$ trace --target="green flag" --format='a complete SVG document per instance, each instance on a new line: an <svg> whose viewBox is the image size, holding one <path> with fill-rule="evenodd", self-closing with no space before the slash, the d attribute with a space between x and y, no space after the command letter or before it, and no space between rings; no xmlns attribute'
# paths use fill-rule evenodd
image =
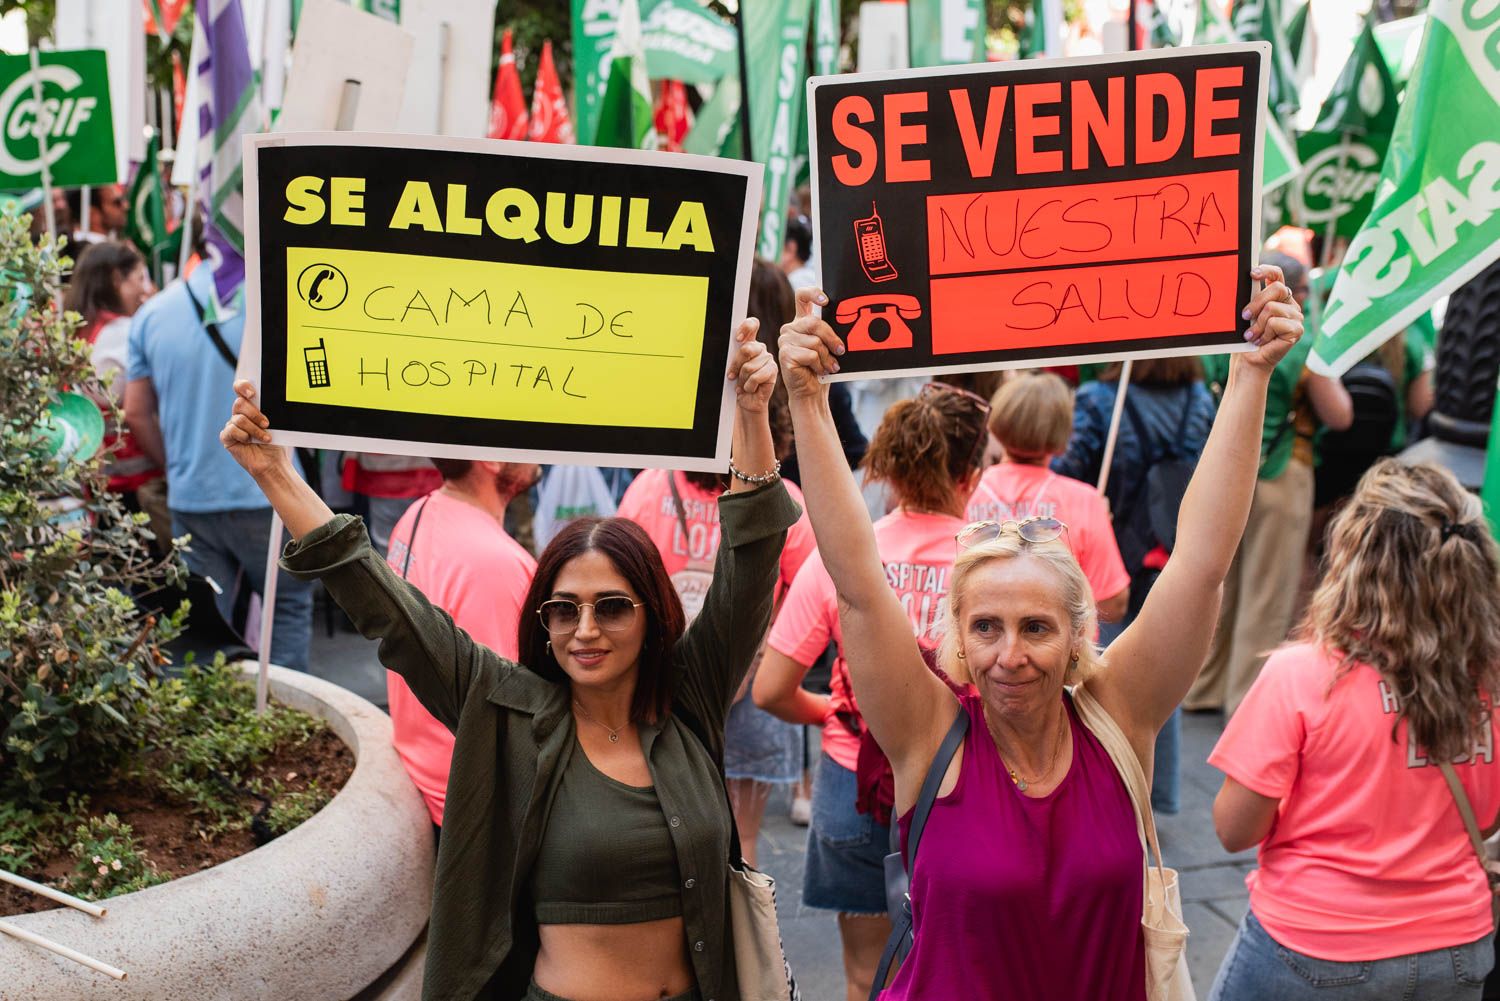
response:
<svg viewBox="0 0 1500 1001"><path fill-rule="evenodd" d="M1307 30L1312 0L1305 0L1287 22L1284 31L1292 63L1299 81L1311 71L1311 55L1306 46L1310 37Z"/></svg>
<svg viewBox="0 0 1500 1001"><path fill-rule="evenodd" d="M145 159L139 166L128 193L128 211L125 234L140 249L152 266L153 274L159 275L160 261L176 261L176 252L180 249L181 229L167 231L165 208L165 187L159 165L159 138L154 129L148 141Z"/></svg>
<svg viewBox="0 0 1500 1001"><path fill-rule="evenodd" d="M734 26L695 0L645 0L641 3L643 44L650 79L677 79L691 85L711 83L738 72L738 45Z"/></svg>
<svg viewBox="0 0 1500 1001"><path fill-rule="evenodd" d="M1324 229L1333 222L1337 236L1353 238L1372 208L1384 158L1397 117L1400 99L1367 19L1335 86L1321 108L1316 125L1297 139L1297 152L1304 166L1303 175L1289 193L1291 210L1299 224Z"/></svg>
<svg viewBox="0 0 1500 1001"><path fill-rule="evenodd" d="M620 4L606 89L599 106L598 128L591 145L639 149L654 149L658 144L654 127L652 93L646 67L642 41L639 10L636 0L623 0Z"/></svg>
<svg viewBox="0 0 1500 1001"><path fill-rule="evenodd" d="M780 258L794 164L795 134L802 129L805 100L806 63L805 58L812 0L758 0L740 5L746 73L749 91L750 143L751 158L767 167L756 253L772 261Z"/></svg>
<svg viewBox="0 0 1500 1001"><path fill-rule="evenodd" d="M913 68L983 62L986 55L986 17L985 0L908 0L908 31L910 64Z"/></svg>
<svg viewBox="0 0 1500 1001"><path fill-rule="evenodd" d="M1268 41L1272 46L1268 93L1269 106L1276 117L1285 120L1296 113L1300 106L1297 94L1296 69L1292 56L1293 51L1284 33L1279 0L1237 0L1233 8L1232 29L1239 41Z"/></svg>
<svg viewBox="0 0 1500 1001"><path fill-rule="evenodd" d="M352 0L351 5L359 9L375 15L394 23L400 24L400 0Z"/></svg>
<svg viewBox="0 0 1500 1001"><path fill-rule="evenodd" d="M737 139L740 114L740 85L737 72L720 79L709 99L701 106L688 133L683 141L683 151L699 155L740 157L741 147L729 145Z"/></svg>
<svg viewBox="0 0 1500 1001"><path fill-rule="evenodd" d="M1374 27L1375 40L1398 91L1403 90L1411 73L1426 21L1425 13L1384 23Z"/></svg>
<svg viewBox="0 0 1500 1001"><path fill-rule="evenodd" d="M1500 256L1500 64L1494 55L1494 18L1482 29L1472 17L1468 0L1434 0L1405 102L1400 108L1372 211L1352 242L1336 275L1310 364L1319 373L1337 376L1417 319L1434 301L1471 279Z"/></svg>
<svg viewBox="0 0 1500 1001"><path fill-rule="evenodd" d="M1200 0L1196 30L1192 40L1193 44L1215 44L1238 41L1232 25L1224 18L1220 9L1208 0Z"/></svg>
<svg viewBox="0 0 1500 1001"><path fill-rule="evenodd" d="M574 116L576 139L581 144L593 144L598 127L600 106L608 83L610 60L613 48L619 2L615 0L572 0L572 52L574 72Z"/></svg>
<svg viewBox="0 0 1500 1001"><path fill-rule="evenodd" d="M0 123L5 123L0 139L0 190L43 187L43 160L49 168L52 187L71 187L114 183L118 179L109 83L104 49L40 51L38 71L43 109L39 114L34 97L30 55L0 55ZM36 132L39 121L44 124L41 137Z"/></svg>

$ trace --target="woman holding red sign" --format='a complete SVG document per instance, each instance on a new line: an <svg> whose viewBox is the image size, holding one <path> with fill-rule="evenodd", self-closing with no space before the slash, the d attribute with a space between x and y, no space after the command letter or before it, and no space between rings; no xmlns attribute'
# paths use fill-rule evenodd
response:
<svg viewBox="0 0 1500 1001"><path fill-rule="evenodd" d="M1245 309L1253 350L1236 357L1218 419L1180 511L1177 551L1134 624L1101 655L1093 646L1096 601L1056 519L974 523L960 531L939 665L975 690L959 697L924 665L904 609L890 588L855 480L834 461L838 448L820 376L837 371L843 343L812 310L827 299L815 288L799 292L798 318L782 330L780 356L791 405L806 502L825 566L837 589L850 674L863 717L894 766L896 806L910 869L915 942L886 997L1058 1001L1145 998L1148 948L1159 958L1159 945L1143 931L1144 840L1150 830L1149 781L1155 737L1195 678L1212 638L1220 589L1245 524L1259 460L1259 441L1269 373L1303 333L1301 312L1275 267L1250 272L1264 284ZM914 813L927 820L919 851L909 843Z"/></svg>

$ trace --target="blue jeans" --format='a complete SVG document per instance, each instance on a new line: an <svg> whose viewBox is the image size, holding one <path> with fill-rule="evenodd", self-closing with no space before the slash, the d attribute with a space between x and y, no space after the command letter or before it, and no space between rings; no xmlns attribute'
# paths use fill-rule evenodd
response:
<svg viewBox="0 0 1500 1001"><path fill-rule="evenodd" d="M259 508L207 513L172 512L174 536L191 535L190 547L183 556L191 571L214 580L224 592L215 599L219 612L233 628L238 628L232 619L236 581L241 573L251 590L264 596L266 583L266 558L270 539L271 509ZM296 580L283 571L278 576L270 658L273 663L300 671L307 671L311 638L312 596L311 583Z"/></svg>
<svg viewBox="0 0 1500 1001"><path fill-rule="evenodd" d="M1494 963L1493 936L1488 934L1468 944L1372 961L1347 962L1316 959L1283 947L1270 937L1251 911L1247 913L1213 983L1208 1001L1421 1001L1480 1001L1484 981Z"/></svg>

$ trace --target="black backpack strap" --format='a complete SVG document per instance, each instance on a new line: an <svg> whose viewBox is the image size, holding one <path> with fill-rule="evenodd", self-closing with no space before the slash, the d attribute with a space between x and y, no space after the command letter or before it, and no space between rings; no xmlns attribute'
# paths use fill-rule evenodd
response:
<svg viewBox="0 0 1500 1001"><path fill-rule="evenodd" d="M404 581L407 577L415 541L422 517L425 512L425 508L431 496L431 494L423 498L417 510L411 532L406 544L406 551L403 561L400 576Z"/></svg>
<svg viewBox="0 0 1500 1001"><path fill-rule="evenodd" d="M182 285L194 308L199 323L207 333L221 357L230 365L231 369L237 369L237 359L223 338L216 323L205 321L205 311L202 305L192 291L188 281L184 279Z"/></svg>
<svg viewBox="0 0 1500 1001"><path fill-rule="evenodd" d="M958 712L943 740L924 779L909 827L905 864L908 874L912 869L923 831L936 800L938 791L950 765L970 726L969 713L961 703ZM894 927L881 956L871 990L870 1001L874 1001L885 988L891 967L908 936L912 934L913 919L909 898L900 917L893 915ZM899 852L899 825L893 814L891 824L892 852Z"/></svg>

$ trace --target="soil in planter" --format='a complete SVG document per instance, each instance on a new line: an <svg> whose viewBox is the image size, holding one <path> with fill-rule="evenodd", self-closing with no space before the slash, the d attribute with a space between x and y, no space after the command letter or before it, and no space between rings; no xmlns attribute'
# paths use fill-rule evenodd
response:
<svg viewBox="0 0 1500 1001"><path fill-rule="evenodd" d="M87 814L101 817L111 812L132 828L136 845L161 874L175 878L195 873L252 851L259 845L249 826L209 836L205 833L206 821L180 804L163 800L161 793L132 782L123 782L90 793ZM299 745L278 747L245 778L279 782L284 794L303 793L314 783L331 797L343 787L354 767L354 758L347 746L326 728ZM45 898L0 882L0 915L29 913L59 906ZM71 872L76 860L65 851L54 852L23 875L49 884ZM256 799L245 796L247 816L261 806Z"/></svg>

